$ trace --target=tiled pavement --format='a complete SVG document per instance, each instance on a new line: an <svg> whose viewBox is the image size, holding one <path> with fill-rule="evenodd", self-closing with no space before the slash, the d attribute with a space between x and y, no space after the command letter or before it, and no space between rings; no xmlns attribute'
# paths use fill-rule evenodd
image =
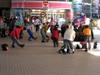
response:
<svg viewBox="0 0 100 75"><path fill-rule="evenodd" d="M53 48L51 42L47 43L43 45L44 44L40 45L42 44L38 41L33 41L31 42L25 41L26 46L24 48L20 48L18 47L14 49L13 48L9 48L9 51L5 52L4 52L0 50L0 75L100 75L100 57L97 57L85 52L80 50L81 51L76 51L75 54L68 54L66 55L58 54L57 51L59 48ZM7 39L4 40L0 38L0 43L6 42L7 41L10 45L10 40Z"/></svg>

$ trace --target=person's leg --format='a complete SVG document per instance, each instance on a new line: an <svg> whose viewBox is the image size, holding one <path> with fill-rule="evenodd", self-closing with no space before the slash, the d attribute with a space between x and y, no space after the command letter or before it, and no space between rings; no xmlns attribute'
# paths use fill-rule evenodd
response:
<svg viewBox="0 0 100 75"><path fill-rule="evenodd" d="M54 38L53 41L53 47L56 47L56 42Z"/></svg>
<svg viewBox="0 0 100 75"><path fill-rule="evenodd" d="M31 41L32 37L33 39L32 33L30 29L27 29L27 32L29 36L28 40Z"/></svg>
<svg viewBox="0 0 100 75"><path fill-rule="evenodd" d="M69 50L72 50L70 51L68 52L74 53L74 48L72 42L73 41L68 40L69 46Z"/></svg>
<svg viewBox="0 0 100 75"><path fill-rule="evenodd" d="M94 34L92 28L91 31L91 40L94 40Z"/></svg>
<svg viewBox="0 0 100 75"><path fill-rule="evenodd" d="M89 35L88 37L88 50L92 49L91 48L91 43Z"/></svg>
<svg viewBox="0 0 100 75"><path fill-rule="evenodd" d="M73 48L73 46L72 41L69 40L68 43L69 41L69 45L72 50Z"/></svg>
<svg viewBox="0 0 100 75"><path fill-rule="evenodd" d="M56 47L56 40L54 40L54 47Z"/></svg>
<svg viewBox="0 0 100 75"><path fill-rule="evenodd" d="M11 38L12 42L12 47L15 48L15 40L12 36Z"/></svg>
<svg viewBox="0 0 100 75"><path fill-rule="evenodd" d="M88 48L89 45L88 38L89 37L85 36L85 50L87 53L89 46Z"/></svg>
<svg viewBox="0 0 100 75"><path fill-rule="evenodd" d="M3 37L6 37L6 32L4 31L6 31L4 27L2 30Z"/></svg>
<svg viewBox="0 0 100 75"><path fill-rule="evenodd" d="M59 45L58 40L55 40L55 44L57 48Z"/></svg>
<svg viewBox="0 0 100 75"><path fill-rule="evenodd" d="M66 53L69 53L69 47L68 40L66 39L64 40L64 44L66 51Z"/></svg>
<svg viewBox="0 0 100 75"><path fill-rule="evenodd" d="M64 43L64 45L67 50L68 48L68 42L65 38Z"/></svg>
<svg viewBox="0 0 100 75"><path fill-rule="evenodd" d="M1 37L3 37L3 28L1 28Z"/></svg>
<svg viewBox="0 0 100 75"><path fill-rule="evenodd" d="M39 25L36 25L36 32L40 31L39 30Z"/></svg>
<svg viewBox="0 0 100 75"><path fill-rule="evenodd" d="M41 42L45 42L45 39L42 28L40 31L41 35L41 40L42 38Z"/></svg>
<svg viewBox="0 0 100 75"><path fill-rule="evenodd" d="M24 44L22 44L15 38L13 38L13 42L15 45L15 43L20 47L24 47Z"/></svg>

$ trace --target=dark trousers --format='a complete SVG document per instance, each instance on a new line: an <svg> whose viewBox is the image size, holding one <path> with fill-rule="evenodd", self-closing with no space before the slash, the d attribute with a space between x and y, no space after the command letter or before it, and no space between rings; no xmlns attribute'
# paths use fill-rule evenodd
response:
<svg viewBox="0 0 100 75"><path fill-rule="evenodd" d="M17 41L19 40L14 37L11 37L12 41L12 46L14 46L14 48L16 43L19 47L21 45L19 41Z"/></svg>
<svg viewBox="0 0 100 75"><path fill-rule="evenodd" d="M64 40L64 45L66 49L73 50L74 49L73 46L72 41L65 39Z"/></svg>
<svg viewBox="0 0 100 75"><path fill-rule="evenodd" d="M6 37L6 35L5 30L6 32L5 28L2 28L1 31L1 37Z"/></svg>
<svg viewBox="0 0 100 75"><path fill-rule="evenodd" d="M52 39L53 41L53 45L54 47L58 47L58 43L59 45L58 40L59 39L54 38Z"/></svg>
<svg viewBox="0 0 100 75"><path fill-rule="evenodd" d="M46 33L43 29L40 30L42 41L43 42L45 42L47 38Z"/></svg>
<svg viewBox="0 0 100 75"><path fill-rule="evenodd" d="M34 26L36 27L36 32L40 31L39 30L39 25Z"/></svg>
<svg viewBox="0 0 100 75"><path fill-rule="evenodd" d="M94 34L92 28L91 30L91 40L95 39L94 38Z"/></svg>
<svg viewBox="0 0 100 75"><path fill-rule="evenodd" d="M90 41L90 39L91 41L90 36L84 36L86 44L86 50L90 49L91 47Z"/></svg>

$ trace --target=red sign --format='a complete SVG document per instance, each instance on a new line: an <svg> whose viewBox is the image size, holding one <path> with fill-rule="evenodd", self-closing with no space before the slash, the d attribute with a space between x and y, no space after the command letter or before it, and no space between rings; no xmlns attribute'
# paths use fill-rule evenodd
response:
<svg viewBox="0 0 100 75"><path fill-rule="evenodd" d="M26 1L27 2L22 3L24 2L14 2L10 3L13 5L10 7L15 8L40 8L44 7L53 8L60 8L64 9L62 8L67 9L71 9L72 7L70 6L72 5L66 2L52 2L54 1L48 2L38 1L36 2L32 1L34 2L30 2Z"/></svg>
<svg viewBox="0 0 100 75"><path fill-rule="evenodd" d="M43 4L44 7L48 7L48 1L44 1Z"/></svg>

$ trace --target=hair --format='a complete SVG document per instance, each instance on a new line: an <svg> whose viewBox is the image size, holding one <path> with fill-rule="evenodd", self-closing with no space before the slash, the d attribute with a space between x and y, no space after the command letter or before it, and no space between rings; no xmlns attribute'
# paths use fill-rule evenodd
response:
<svg viewBox="0 0 100 75"><path fill-rule="evenodd" d="M94 20L92 19L89 21L92 22Z"/></svg>
<svg viewBox="0 0 100 75"><path fill-rule="evenodd" d="M87 28L90 26L86 25L83 27Z"/></svg>
<svg viewBox="0 0 100 75"><path fill-rule="evenodd" d="M20 26L16 26L16 28L20 28Z"/></svg>

